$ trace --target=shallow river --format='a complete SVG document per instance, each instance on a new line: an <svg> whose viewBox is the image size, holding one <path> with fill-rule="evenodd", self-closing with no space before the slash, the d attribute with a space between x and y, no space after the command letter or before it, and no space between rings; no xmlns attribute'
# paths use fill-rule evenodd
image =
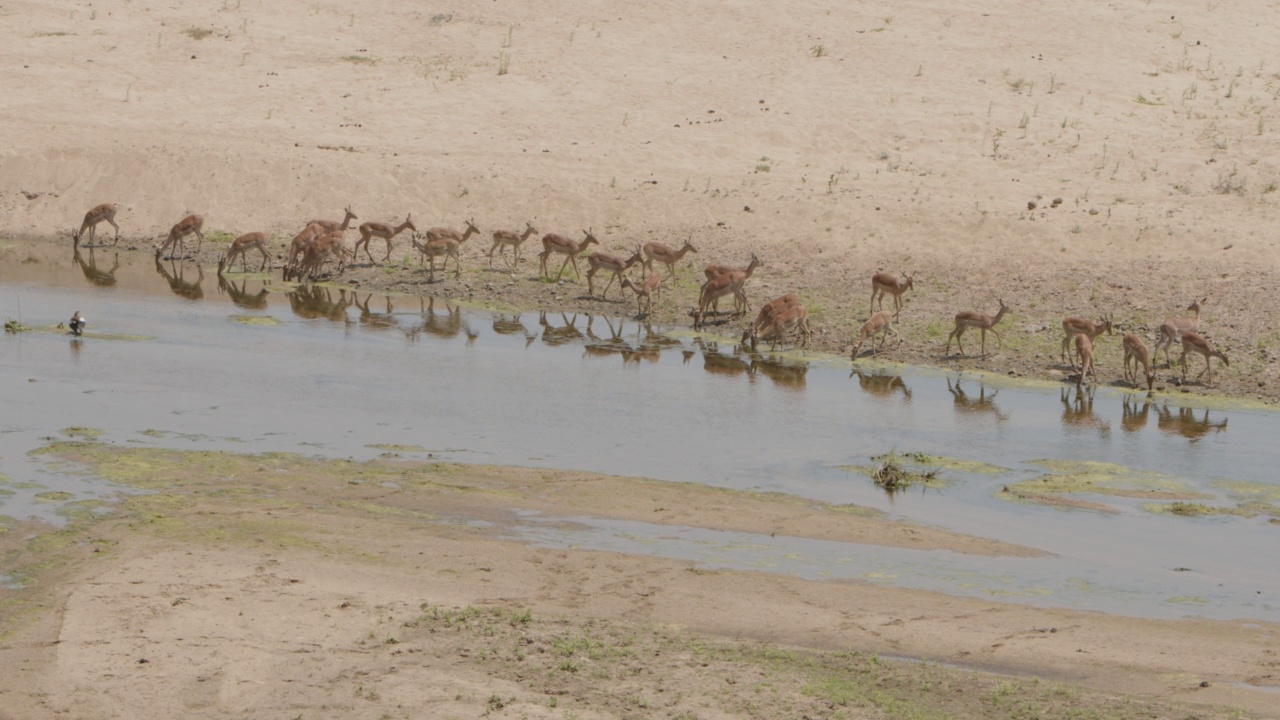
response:
<svg viewBox="0 0 1280 720"><path fill-rule="evenodd" d="M1280 619L1280 526L1267 516L1187 516L1152 511L1152 500L1081 494L1109 511L1057 508L1003 499L1001 488L1046 474L1045 460L1108 462L1210 495L1197 504L1230 507L1249 499L1280 503L1274 440L1280 436L1280 412L1191 408L1102 386L1090 403L1070 390L912 368L850 375L849 359L788 354L774 363L736 352L731 342L697 338L687 327L650 327L608 315L496 315L413 298L320 287L295 292L278 282L202 273L196 266L110 252L0 245L0 314L36 327L54 325L79 310L90 320L86 338L50 331L6 334L0 342L0 381L4 388L0 451L0 515L57 518L50 491L70 493L74 500L110 496L116 490L100 480L56 469L25 454L70 427L102 428L109 442L243 452L288 451L332 457L373 458L385 452L374 445L418 446L408 457L581 470L794 494L819 500L873 506L900 518L1039 548L1053 555L1039 558L989 558L578 518L578 525L533 522L523 533L530 542L686 558L705 567L760 569L814 578L846 579L1144 616ZM1006 469L995 474L943 468L944 487L886 495L864 475L844 468L893 451L985 462ZM602 311L624 313L630 304L601 303Z"/></svg>

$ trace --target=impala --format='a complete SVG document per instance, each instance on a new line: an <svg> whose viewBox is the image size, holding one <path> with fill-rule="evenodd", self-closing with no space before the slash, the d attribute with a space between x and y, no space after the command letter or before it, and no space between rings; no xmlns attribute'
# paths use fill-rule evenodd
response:
<svg viewBox="0 0 1280 720"><path fill-rule="evenodd" d="M874 338L877 333L881 334L880 347L882 347L887 338L891 334L899 338L899 345L901 342L901 338L892 325L894 314L889 311L881 310L870 317L862 326L860 330L860 337L851 354L851 359L856 359L863 343L870 338L872 342L872 353L876 354L878 350Z"/></svg>
<svg viewBox="0 0 1280 720"><path fill-rule="evenodd" d="M675 282L675 265L689 252L698 253L691 243L691 238L686 240L683 246L678 250L660 242L651 242L644 245L642 249L645 257L644 265L647 271L652 272L654 261L660 262L667 265L671 279Z"/></svg>
<svg viewBox="0 0 1280 720"><path fill-rule="evenodd" d="M878 298L880 302L880 309L883 310L883 298L886 293L894 298L894 316L896 317L903 305L902 296L906 291L913 288L913 282L914 274L904 274L902 279L884 272L877 272L871 277L872 291L870 312L874 311Z"/></svg>
<svg viewBox="0 0 1280 720"><path fill-rule="evenodd" d="M115 230L115 237L112 245L118 244L119 234L119 228L114 219L119 207L112 203L105 203L96 206L86 212L79 230L73 232L73 247L78 247L86 229L89 231L88 243L93 244L96 232L96 226L102 222L108 222Z"/></svg>
<svg viewBox="0 0 1280 720"><path fill-rule="evenodd" d="M430 260L429 273L429 282L434 282L435 259L443 256L442 271L447 270L447 262L451 257L455 262L455 277L460 276L459 245L457 241L449 238L433 241L429 240L423 244L419 242L420 236L415 232L411 237L411 243L420 253L420 264L424 257Z"/></svg>
<svg viewBox="0 0 1280 720"><path fill-rule="evenodd" d="M787 333L794 329L798 331L800 347L806 347L812 334L808 322L808 312L804 305L797 303L782 305L770 315L762 327L754 332L748 331L749 335L744 333L744 338L749 337L752 351L756 350L758 340L762 338L770 340L772 349L776 349L777 345L784 340Z"/></svg>
<svg viewBox="0 0 1280 720"><path fill-rule="evenodd" d="M1086 375L1092 376L1093 384L1096 385L1096 373L1094 369L1093 354L1093 346L1092 341L1086 333L1080 333L1075 336L1075 349L1080 358L1081 362L1080 374L1077 379L1077 390L1085 380Z"/></svg>
<svg viewBox="0 0 1280 720"><path fill-rule="evenodd" d="M338 263L337 274L341 275L345 268L345 264L348 259L354 259L354 253L345 246L344 237L342 231L335 231L326 234L315 240L306 248L303 258L298 268L298 278L309 276L314 279L324 262L330 259L336 259Z"/></svg>
<svg viewBox="0 0 1280 720"><path fill-rule="evenodd" d="M1125 334L1122 340L1124 352L1124 373L1125 379L1131 382L1136 388L1137 382L1137 372L1139 363L1141 364L1147 383L1149 395L1152 391L1155 374L1153 370L1149 351L1142 339L1137 334ZM1132 372L1130 368L1132 362Z"/></svg>
<svg viewBox="0 0 1280 720"><path fill-rule="evenodd" d="M966 330L973 328L981 330L982 334L982 356L985 356L985 335L989 331L996 335L998 343L998 352L1002 345L1002 338L994 327L1003 317L1009 309L1003 302L1003 300L999 300L999 310L994 316L972 311L963 311L954 316L955 327L949 335L944 356L948 354L951 340L955 339L963 356L964 352L961 339Z"/></svg>
<svg viewBox="0 0 1280 720"><path fill-rule="evenodd" d="M767 303L762 307L753 323L744 331L741 342L744 344L758 336L760 332L772 322L774 317L789 307L801 304L796 293L787 293Z"/></svg>
<svg viewBox="0 0 1280 720"><path fill-rule="evenodd" d="M1075 316L1063 318L1062 325L1064 336L1061 345L1061 357L1069 363L1073 370L1075 365L1070 346L1073 337L1082 334L1087 335L1091 342L1104 332L1109 335L1113 333L1113 319L1108 315L1096 322Z"/></svg>
<svg viewBox="0 0 1280 720"><path fill-rule="evenodd" d="M283 280L287 281L297 273L300 261L304 254L307 247L316 239L325 233L323 226L315 222L311 222L302 229L291 241L283 271Z"/></svg>
<svg viewBox="0 0 1280 720"><path fill-rule="evenodd" d="M370 261L375 262L369 250L369 245L372 238L377 237L385 240L387 247L384 263L389 261L392 246L393 238L406 229L417 231L411 220L411 214L408 214L404 222L397 226L384 223L371 221L363 223L359 227L361 237L356 243L351 253L353 260L357 254L362 244Z"/></svg>
<svg viewBox="0 0 1280 720"><path fill-rule="evenodd" d="M589 288L588 295L594 297L593 284L593 278L596 273L602 270L612 273L606 286L601 295L602 299L607 295L607 291L614 281L622 277L622 274L642 259L641 249L637 247L632 255L626 259L601 251L592 252L587 258L589 268L587 275Z"/></svg>
<svg viewBox="0 0 1280 720"><path fill-rule="evenodd" d="M653 304L657 298L662 276L657 273L652 273L639 285L632 283L629 278L622 277L621 287L632 289L637 295L637 315L646 316L651 313Z"/></svg>
<svg viewBox="0 0 1280 720"><path fill-rule="evenodd" d="M494 251L498 251L499 256L503 255L503 250L507 247L511 247L513 251L513 260L511 264L513 268L518 264L520 247L529 237L538 232L530 223L526 223L526 229L521 233L505 230L497 230L493 232L493 243L488 254L490 267L492 267Z"/></svg>
<svg viewBox="0 0 1280 720"><path fill-rule="evenodd" d="M1180 357L1180 365L1182 365L1182 376L1185 381L1187 368L1186 357L1189 352L1197 353L1204 357L1207 367L1195 377L1199 378L1208 370L1210 383L1213 379L1210 358L1215 357L1220 359L1225 366L1229 367L1229 361L1226 355L1214 347L1208 340L1198 333L1194 332L1183 332L1181 335L1182 353Z"/></svg>
<svg viewBox="0 0 1280 720"><path fill-rule="evenodd" d="M252 249L256 249L261 253L263 260L259 272L267 268L271 259L266 248L267 236L264 232L251 232L240 236L232 242L225 256L219 260L218 275L222 274L224 268L231 268L237 255L241 258L243 271L247 273L247 252Z"/></svg>
<svg viewBox="0 0 1280 720"><path fill-rule="evenodd" d="M350 220L356 220L359 218L350 210L349 206L344 209L344 218L341 222L330 220L311 220L308 225L314 224L320 226L323 231L321 234L337 231L346 231L349 227Z"/></svg>
<svg viewBox="0 0 1280 720"><path fill-rule="evenodd" d="M197 255L202 244L203 238L202 228L204 220L203 216L198 214L191 214L180 221L172 227L165 241L157 249L155 255L159 259L166 248L173 246L176 251L174 255L181 251L184 236L195 234L198 240Z"/></svg>
<svg viewBox="0 0 1280 720"><path fill-rule="evenodd" d="M1166 367L1172 367L1169 352L1169 348L1173 342L1181 337L1182 333L1199 331L1200 314L1202 305L1207 301L1206 297L1199 300L1194 300L1186 309L1194 313L1193 317L1187 318L1171 318L1164 321L1160 328L1160 336L1156 343L1152 354L1153 360L1157 358L1160 348L1164 347L1166 354Z"/></svg>
<svg viewBox="0 0 1280 720"><path fill-rule="evenodd" d="M575 271L575 277L581 278L576 260L578 254L584 251L592 243L599 244L590 229L583 230L585 236L582 241L576 242L562 235L551 233L544 235L542 239L544 250L539 254L541 275L546 277L547 273L546 267L548 258L553 254L564 254L566 258L557 276L557 281L562 277L564 268L571 262Z"/></svg>
<svg viewBox="0 0 1280 720"><path fill-rule="evenodd" d="M749 310L749 304L744 293L741 292L741 284L751 277L755 269L763 264L753 252L750 263L742 268L736 268L720 265L709 265L703 270L708 280L703 287L720 278L731 273L741 273L742 282L735 295L735 315L741 314ZM718 313L718 301L722 294L716 296L711 302L712 311Z"/></svg>

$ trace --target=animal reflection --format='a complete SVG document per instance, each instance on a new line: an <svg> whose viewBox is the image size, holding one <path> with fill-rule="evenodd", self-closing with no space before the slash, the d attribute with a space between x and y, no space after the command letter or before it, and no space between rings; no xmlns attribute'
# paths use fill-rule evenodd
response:
<svg viewBox="0 0 1280 720"><path fill-rule="evenodd" d="M218 281L219 291L226 294L236 306L248 309L259 310L266 308L269 291L266 287L266 283L259 280L261 286L257 293L251 293L247 291L248 279L241 279L238 286L235 281L227 279L226 275L218 274Z"/></svg>
<svg viewBox="0 0 1280 720"><path fill-rule="evenodd" d="M1060 397L1063 407L1061 422L1066 427L1075 427L1085 429L1096 429L1102 436L1108 436L1110 432L1110 423L1099 419L1094 415L1093 405L1094 399L1094 392L1092 387L1082 387L1078 386L1073 387L1069 386L1063 386L1060 391Z"/></svg>
<svg viewBox="0 0 1280 720"><path fill-rule="evenodd" d="M1127 434L1142 430L1147 424L1150 410L1154 403L1147 399L1140 400L1133 394L1126 394L1123 399L1121 427Z"/></svg>
<svg viewBox="0 0 1280 720"><path fill-rule="evenodd" d="M860 389L874 396L887 399L891 398L895 392L901 392L904 400L909 402L912 397L911 390L905 383L901 376L892 375L884 375L873 373L865 373L855 366L849 378L857 376Z"/></svg>
<svg viewBox="0 0 1280 720"><path fill-rule="evenodd" d="M768 377L773 383L781 388L789 390L803 390L806 386L807 379L808 363L792 363L771 361L757 355L752 361L751 366L752 371Z"/></svg>
<svg viewBox="0 0 1280 720"><path fill-rule="evenodd" d="M1211 432L1220 432L1226 430L1229 418L1224 418L1217 422L1210 422L1210 412L1209 408L1203 408L1202 417L1196 418L1196 408L1184 407L1178 407L1176 417L1168 405L1164 404L1157 409L1157 426L1161 432L1179 435L1193 443L1198 441Z"/></svg>
<svg viewBox="0 0 1280 720"><path fill-rule="evenodd" d="M473 343L478 336L464 320L460 306L444 301L444 314L437 313L434 305L435 297L427 298L424 306L420 299L420 307L423 319L422 323L405 331L410 340L417 340L423 332L445 340L457 337L460 333L466 336L468 345Z"/></svg>
<svg viewBox="0 0 1280 720"><path fill-rule="evenodd" d="M974 398L964 391L961 385L961 377L957 376L954 385L948 375L947 380L948 389L954 397L954 409L963 414L988 414L996 418L997 422L1001 423L1007 420L1007 415L1000 410L994 402L999 390L994 390L988 395L985 389L985 385L979 382L978 396Z"/></svg>
<svg viewBox="0 0 1280 720"><path fill-rule="evenodd" d="M718 345L714 342L706 342L700 336L694 339L695 345L701 350L703 358L703 366L705 371L712 374L728 377L745 376L750 379L754 377L756 368L750 363L735 355L727 355L719 351Z"/></svg>
<svg viewBox="0 0 1280 720"><path fill-rule="evenodd" d="M113 253L113 266L108 272L97 267L93 249L89 247L87 262L78 247L73 249L73 262L82 272L87 280L94 285L105 287L115 286L116 282L115 273L120 266L118 253Z"/></svg>
<svg viewBox="0 0 1280 720"><path fill-rule="evenodd" d="M496 334L505 335L524 335L526 342L526 347L532 344L537 338L537 334L531 332L525 327L519 314L514 314L509 316L495 313L492 317L492 329Z"/></svg>
<svg viewBox="0 0 1280 720"><path fill-rule="evenodd" d="M187 264L179 261L169 261L168 268L158 255L155 259L155 266L158 273L165 278L171 289L176 295L191 300L201 300L204 295L201 285L203 278L203 271L199 264L193 264L197 278L193 281L186 280Z"/></svg>
<svg viewBox="0 0 1280 720"><path fill-rule="evenodd" d="M334 300L333 291L330 287L311 284L303 284L287 294L292 312L305 319L326 319L339 322L346 322L346 310L354 303L354 293L349 294L345 289L337 289L338 299Z"/></svg>
<svg viewBox="0 0 1280 720"><path fill-rule="evenodd" d="M539 323L543 328L542 339L545 344L555 346L583 339L583 333L577 329L576 324L578 316L575 312L571 320L566 313L560 313L564 326L554 326L547 318L547 311L540 312Z"/></svg>
<svg viewBox="0 0 1280 720"><path fill-rule="evenodd" d="M384 295L384 312L377 312L369 308L374 293L367 293L362 304L358 292L353 292L354 304L360 311L357 320L360 325L375 330L394 329L398 327L394 314L393 299L390 295Z"/></svg>

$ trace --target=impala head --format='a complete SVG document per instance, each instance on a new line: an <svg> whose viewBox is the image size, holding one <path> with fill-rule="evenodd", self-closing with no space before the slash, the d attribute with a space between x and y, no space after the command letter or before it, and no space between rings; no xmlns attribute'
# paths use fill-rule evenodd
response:
<svg viewBox="0 0 1280 720"><path fill-rule="evenodd" d="M691 243L691 237L687 238L682 249L696 254L698 252L695 247Z"/></svg>
<svg viewBox="0 0 1280 720"><path fill-rule="evenodd" d="M1194 300L1187 308L1187 310L1192 312L1198 314L1202 308L1202 305L1207 301L1207 297L1199 300L1192 299Z"/></svg>
<svg viewBox="0 0 1280 720"><path fill-rule="evenodd" d="M467 232L468 234L480 232L478 228L474 223L474 219L472 218L464 221L467 227Z"/></svg>
<svg viewBox="0 0 1280 720"><path fill-rule="evenodd" d="M359 218L351 210L349 206L344 208L344 212L345 216L344 218L344 222L351 220L356 220Z"/></svg>
<svg viewBox="0 0 1280 720"><path fill-rule="evenodd" d="M597 239L594 236L591 229L590 228L583 230L585 236L582 242L582 247L584 248L588 245L592 243L599 244Z"/></svg>
<svg viewBox="0 0 1280 720"><path fill-rule="evenodd" d="M905 289L913 289L914 274L907 274L904 270L903 275L905 279L903 284Z"/></svg>

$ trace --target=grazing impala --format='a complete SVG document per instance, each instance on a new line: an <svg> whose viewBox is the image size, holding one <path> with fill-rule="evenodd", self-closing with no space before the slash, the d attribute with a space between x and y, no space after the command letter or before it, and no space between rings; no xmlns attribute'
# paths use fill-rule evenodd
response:
<svg viewBox="0 0 1280 720"><path fill-rule="evenodd" d="M377 237L385 240L387 245L386 254L383 262L389 261L393 238L406 229L417 231L411 220L411 214L408 214L404 222L397 226L384 223L371 221L363 223L359 227L361 237L356 243L351 253L353 260L358 253L359 249L363 245L370 262L375 262L369 250L369 245L372 238Z"/></svg>
<svg viewBox="0 0 1280 720"><path fill-rule="evenodd" d="M490 267L492 267L494 251L498 251L500 257L506 247L511 247L513 251L513 260L510 266L514 268L518 264L520 247L529 237L538 232L530 223L526 223L526 229L521 233L505 230L497 230L493 232L493 243L488 254Z"/></svg>
<svg viewBox="0 0 1280 720"><path fill-rule="evenodd" d="M951 340L955 338L961 354L965 354L961 339L966 330L972 328L982 330L982 356L985 356L985 335L988 330L997 336L998 350L1002 347L1002 337L993 327L999 322L1009 309L1003 302L1003 300L999 300L999 310L994 316L980 313L975 311L962 311L955 316L955 327L949 335L944 355L948 355Z"/></svg>
<svg viewBox="0 0 1280 720"><path fill-rule="evenodd" d="M1071 368L1075 369L1075 363L1070 346L1073 337L1080 334L1087 335L1091 342L1104 332L1109 335L1113 333L1113 319L1109 316L1105 316L1097 322L1074 316L1063 318L1062 325L1064 336L1061 345L1061 358L1069 363Z"/></svg>
<svg viewBox="0 0 1280 720"><path fill-rule="evenodd" d="M233 265L234 259L238 256L242 259L242 270L247 273L247 252L252 249L256 249L261 253L263 260L259 272L267 268L271 257L266 249L267 237L264 232L251 232L240 236L232 242L225 256L219 260L218 272L220 276L224 269L230 269Z"/></svg>
<svg viewBox="0 0 1280 720"><path fill-rule="evenodd" d="M642 259L641 249L637 247L632 255L626 259L601 251L592 252L587 258L589 266L587 274L588 284L588 296L594 296L593 285L593 278L596 273L603 270L611 273L609 281L601 295L602 299L607 295L607 291L614 281L622 277L622 274Z"/></svg>
<svg viewBox="0 0 1280 720"><path fill-rule="evenodd" d="M1093 346L1092 341L1086 333L1080 333L1075 336L1075 349L1080 358L1081 364L1080 373L1077 379L1077 389L1084 382L1086 375L1091 376L1096 386L1096 373L1094 369L1093 354Z"/></svg>
<svg viewBox="0 0 1280 720"><path fill-rule="evenodd" d="M1125 334L1122 341L1124 352L1124 378L1137 387L1137 372L1139 363L1141 364L1147 384L1149 394L1152 393L1155 374L1152 366L1151 359L1148 349L1143 341L1137 334ZM1132 372L1130 367L1132 362Z"/></svg>
<svg viewBox="0 0 1280 720"><path fill-rule="evenodd" d="M873 275L872 279L871 313L875 310L877 298L880 302L880 309L883 310L883 298L886 293L894 298L894 316L896 317L903 305L902 296L906 291L913 288L913 282L914 274L904 274L903 279L882 272L878 272Z"/></svg>
<svg viewBox="0 0 1280 720"><path fill-rule="evenodd" d="M155 255L158 258L162 256L165 249L173 246L175 251L171 257L175 256L180 253L183 245L183 238L191 234L195 234L198 240L196 253L198 255L203 239L202 227L204 220L203 216L198 214L191 214L180 221L172 227L165 241L157 249Z"/></svg>
<svg viewBox="0 0 1280 720"><path fill-rule="evenodd" d="M851 354L851 359L856 359L859 351L864 342L870 338L872 342L871 350L874 355L878 352L874 337L878 332L881 336L880 347L882 347L887 338L891 334L899 338L899 345L902 339L892 326L894 314L889 311L881 310L870 317L862 326L860 330L860 337Z"/></svg>
<svg viewBox="0 0 1280 720"><path fill-rule="evenodd" d="M752 351L756 350L758 340L762 338L770 340L772 349L776 349L778 343L784 341L787 333L794 329L798 330L800 347L806 347L811 336L808 320L808 312L804 305L795 302L783 305L770 314L762 326L757 329L755 323L744 335L744 340L749 339Z"/></svg>
<svg viewBox="0 0 1280 720"><path fill-rule="evenodd" d="M341 275L345 268L345 264L348 259L354 259L354 253L345 246L344 237L342 231L335 231L321 236L308 245L297 271L299 279L309 276L314 279L325 262L330 259L335 259L338 263L337 274Z"/></svg>
<svg viewBox="0 0 1280 720"><path fill-rule="evenodd" d="M644 266L647 271L652 272L654 261L660 262L667 265L671 279L675 282L675 265L689 252L698 253L691 243L691 238L686 240L683 246L678 250L660 242L654 242L646 243L642 248L645 258Z"/></svg>
<svg viewBox="0 0 1280 720"><path fill-rule="evenodd" d="M575 271L575 277L581 278L576 260L578 254L584 251L592 243L599 244L590 229L583 230L585 237L581 242L575 242L564 236L554 233L549 233L543 236L542 241L544 249L539 255L541 276L547 276L547 260L553 254L564 254L566 258L557 276L557 281L562 278L564 268L571 262Z"/></svg>
<svg viewBox="0 0 1280 720"><path fill-rule="evenodd" d="M73 247L78 247L86 229L89 231L88 244L93 244L96 232L96 226L102 222L108 222L115 230L115 237L112 244L118 243L119 233L119 228L114 219L119 207L112 203L105 203L94 207L86 212L79 230L73 232Z"/></svg>
<svg viewBox="0 0 1280 720"><path fill-rule="evenodd" d="M1166 353L1166 367L1172 367L1169 353L1169 349L1172 343L1180 338L1182 333L1199 331L1200 315L1202 305L1207 301L1207 297L1199 300L1194 300L1186 309L1194 313L1193 317L1187 318L1171 318L1164 321L1160 328L1160 337L1157 341L1152 356L1154 361L1157 357L1162 346Z"/></svg>
<svg viewBox="0 0 1280 720"><path fill-rule="evenodd" d="M300 261L304 254L307 247L316 239L325 234L322 224L312 222L305 226L292 240L288 250L283 272L283 280L288 281L292 277L296 277Z"/></svg>
<svg viewBox="0 0 1280 720"><path fill-rule="evenodd" d="M800 304L798 297L795 293L787 293L765 304L760 310L755 320L744 332L741 343L745 344L750 340L755 337L773 321L774 317L790 307Z"/></svg>
<svg viewBox="0 0 1280 720"><path fill-rule="evenodd" d="M1210 383L1213 379L1210 358L1215 357L1220 359L1225 366L1229 367L1229 361L1226 355L1214 347L1208 340L1198 333L1194 332L1185 332L1181 334L1182 353L1180 357L1180 365L1182 365L1182 377L1185 381L1187 368L1186 357L1189 352L1203 355L1207 367L1195 377L1199 378L1208 370Z"/></svg>
<svg viewBox="0 0 1280 720"><path fill-rule="evenodd" d="M653 304L657 299L662 276L658 273L652 273L639 285L632 283L628 277L622 277L621 286L633 290L637 297L637 315L646 316L651 313Z"/></svg>

